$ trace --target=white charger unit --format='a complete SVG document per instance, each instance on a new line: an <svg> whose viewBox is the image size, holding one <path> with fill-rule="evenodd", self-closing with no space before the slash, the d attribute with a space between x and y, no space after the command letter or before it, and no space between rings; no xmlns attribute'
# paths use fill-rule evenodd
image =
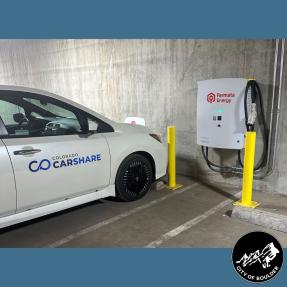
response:
<svg viewBox="0 0 287 287"><path fill-rule="evenodd" d="M247 79L239 78L223 78L221 79L213 79L201 81L198 82L197 107L197 144L200 145L214 148L233 149L243 149L244 145L244 136L246 129L245 125L244 102L244 94L247 83Z"/></svg>

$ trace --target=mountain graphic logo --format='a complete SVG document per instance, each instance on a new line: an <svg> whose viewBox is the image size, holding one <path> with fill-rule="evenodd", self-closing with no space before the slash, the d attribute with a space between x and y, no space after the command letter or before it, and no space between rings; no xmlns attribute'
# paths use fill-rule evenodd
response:
<svg viewBox="0 0 287 287"><path fill-rule="evenodd" d="M238 261L235 263L241 263L243 267L249 266L257 262L258 262L263 265L261 266L264 268L270 267L270 263L276 256L279 252L279 250L275 247L273 242L269 243L271 244L267 244L261 252L258 250L253 253L252 253L247 256L247 254L244 254L242 258Z"/></svg>
<svg viewBox="0 0 287 287"><path fill-rule="evenodd" d="M245 235L239 239L235 246L233 250L232 258L234 267L236 271L240 276L249 281L254 282L263 282L271 279L278 274L280 270L283 263L283 250L279 242L271 235L267 233L263 232L252 232Z"/></svg>

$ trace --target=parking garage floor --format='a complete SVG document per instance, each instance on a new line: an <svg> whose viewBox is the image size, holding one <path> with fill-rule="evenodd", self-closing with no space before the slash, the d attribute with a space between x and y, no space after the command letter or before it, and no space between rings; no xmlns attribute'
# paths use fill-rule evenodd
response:
<svg viewBox="0 0 287 287"><path fill-rule="evenodd" d="M118 202L113 199L100 200L75 208L15 226L0 230L0 247L152 247L232 247L241 236L251 231L259 230L269 232L277 238L283 247L287 247L287 237L285 233L267 229L230 217L230 211L232 207L232 203L240 194L240 189L228 184L223 185L198 182L191 178L179 176L177 181L183 184L182 188L171 192L164 185L156 184L148 195L139 201L127 203ZM277 206L276 195L265 195L267 200L265 208L277 211L281 208L286 212L287 208L287 197L283 197L285 204L280 197L281 206ZM262 197L262 193L255 193L255 197Z"/></svg>

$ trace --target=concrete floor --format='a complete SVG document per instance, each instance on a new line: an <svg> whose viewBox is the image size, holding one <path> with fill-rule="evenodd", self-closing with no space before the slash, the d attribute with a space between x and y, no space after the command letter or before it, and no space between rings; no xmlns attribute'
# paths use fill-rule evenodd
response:
<svg viewBox="0 0 287 287"><path fill-rule="evenodd" d="M118 202L112 199L101 200L23 224L7 228L0 232L0 247L143 247L147 246L152 247L232 247L241 236L251 231L258 230L266 231L274 235L280 242L283 247L287 247L287 237L285 233L265 229L255 225L229 217L232 206L231 202L237 198L233 195L239 192L240 188L236 189L230 185L222 185L196 182L193 178L178 177L178 181L185 186L181 189L171 192L163 186L157 189L155 185L150 193L143 199L135 202L127 203ZM276 195L262 193L255 193L255 199L264 201L263 206L268 210L278 212L279 209L287 211L287 196L282 198Z"/></svg>

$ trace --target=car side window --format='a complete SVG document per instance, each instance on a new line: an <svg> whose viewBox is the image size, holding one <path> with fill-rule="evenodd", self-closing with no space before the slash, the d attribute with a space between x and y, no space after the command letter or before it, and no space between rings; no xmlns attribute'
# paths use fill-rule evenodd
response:
<svg viewBox="0 0 287 287"><path fill-rule="evenodd" d="M97 132L99 127L99 123L95 120L90 118L86 119L88 120L88 130L91 132Z"/></svg>
<svg viewBox="0 0 287 287"><path fill-rule="evenodd" d="M24 127L27 125L24 125L25 119L25 112L23 108L17 105L0 99L0 114L2 121L6 128L8 134L21 135L28 135L29 131ZM19 125L22 121L23 125Z"/></svg>
<svg viewBox="0 0 287 287"><path fill-rule="evenodd" d="M73 118L76 119L76 117L74 113L66 109L56 105L44 100L40 100L36 99L23 97L24 100L29 102L45 110L50 112L59 117Z"/></svg>
<svg viewBox="0 0 287 287"><path fill-rule="evenodd" d="M4 123L10 125L10 124L14 124L16 123L14 117L13 119L13 115L19 113L23 113L24 115L24 109L17 105L12 103L6 102L2 100L0 100L0 104L1 112L0 110L1 116L1 117Z"/></svg>
<svg viewBox="0 0 287 287"><path fill-rule="evenodd" d="M33 136L37 137L79 134L83 132L83 125L81 121L81 116L77 109L63 102L46 96L26 92L8 91L0 91L0 115L10 137Z"/></svg>

